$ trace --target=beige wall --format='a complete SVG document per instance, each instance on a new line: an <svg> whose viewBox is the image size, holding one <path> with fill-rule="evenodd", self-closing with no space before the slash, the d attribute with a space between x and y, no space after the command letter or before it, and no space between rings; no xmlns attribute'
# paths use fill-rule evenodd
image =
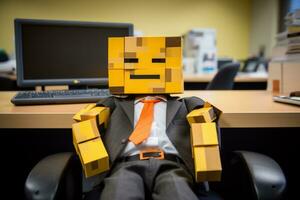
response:
<svg viewBox="0 0 300 200"><path fill-rule="evenodd" d="M276 42L275 38L277 33L278 23L278 0L252 0L252 19L250 37L250 48L249 50L250 54L257 54L261 45L265 46L265 52L267 57L270 57L272 49Z"/></svg>
<svg viewBox="0 0 300 200"><path fill-rule="evenodd" d="M13 37L13 18L32 18L95 21L128 22L134 23L136 29L143 31L144 35L179 35L183 34L190 29L196 27L204 27L215 28L217 31L217 44L219 56L230 56L239 59L247 57L249 53L249 33L251 9L251 0L148 0L97 0L91 1L87 0L83 1L77 0L0 0L0 47L5 48L8 52L12 52L14 44Z"/></svg>

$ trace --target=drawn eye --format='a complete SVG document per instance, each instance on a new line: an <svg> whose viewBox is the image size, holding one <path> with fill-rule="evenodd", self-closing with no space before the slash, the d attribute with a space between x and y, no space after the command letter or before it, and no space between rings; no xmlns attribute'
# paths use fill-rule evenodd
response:
<svg viewBox="0 0 300 200"><path fill-rule="evenodd" d="M138 63L138 58L125 58L124 61L126 63Z"/></svg>
<svg viewBox="0 0 300 200"><path fill-rule="evenodd" d="M152 63L165 63L165 58L153 58L152 61Z"/></svg>

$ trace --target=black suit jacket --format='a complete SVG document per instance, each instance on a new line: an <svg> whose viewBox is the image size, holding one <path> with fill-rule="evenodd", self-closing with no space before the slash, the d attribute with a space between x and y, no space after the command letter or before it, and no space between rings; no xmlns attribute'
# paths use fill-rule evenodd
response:
<svg viewBox="0 0 300 200"><path fill-rule="evenodd" d="M128 139L134 128L134 95L126 98L109 97L97 103L97 106L105 106L110 108L111 114L107 129L104 134L101 131L101 136L110 158L111 166L113 166L116 160L121 154L128 143ZM192 158L190 139L190 127L186 117L188 113L194 109L203 107L205 102L201 99L196 97L183 98L181 99L168 96L167 101L166 131L166 132L170 140L178 151L179 155L184 162L190 173L194 174L194 166Z"/></svg>

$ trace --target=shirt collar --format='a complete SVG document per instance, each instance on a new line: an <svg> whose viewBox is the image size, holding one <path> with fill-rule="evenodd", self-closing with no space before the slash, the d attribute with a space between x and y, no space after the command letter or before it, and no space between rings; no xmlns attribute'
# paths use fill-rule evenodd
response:
<svg viewBox="0 0 300 200"><path fill-rule="evenodd" d="M136 97L135 102L134 100L134 104L136 104L140 102L141 100L148 99L158 99L162 101L166 102L167 100L166 96L162 95L157 95L153 96L140 96Z"/></svg>

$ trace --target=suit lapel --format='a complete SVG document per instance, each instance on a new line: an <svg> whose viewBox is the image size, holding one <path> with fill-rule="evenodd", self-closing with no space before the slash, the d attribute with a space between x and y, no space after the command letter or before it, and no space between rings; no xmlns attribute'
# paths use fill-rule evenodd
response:
<svg viewBox="0 0 300 200"><path fill-rule="evenodd" d="M167 102L167 108L166 125L166 129L168 128L171 122L181 105L181 102L180 102L175 99L169 99Z"/></svg>
<svg viewBox="0 0 300 200"><path fill-rule="evenodd" d="M119 102L123 110L127 116L130 122L132 127L134 127L134 100L132 99L128 99L130 100L123 100Z"/></svg>

